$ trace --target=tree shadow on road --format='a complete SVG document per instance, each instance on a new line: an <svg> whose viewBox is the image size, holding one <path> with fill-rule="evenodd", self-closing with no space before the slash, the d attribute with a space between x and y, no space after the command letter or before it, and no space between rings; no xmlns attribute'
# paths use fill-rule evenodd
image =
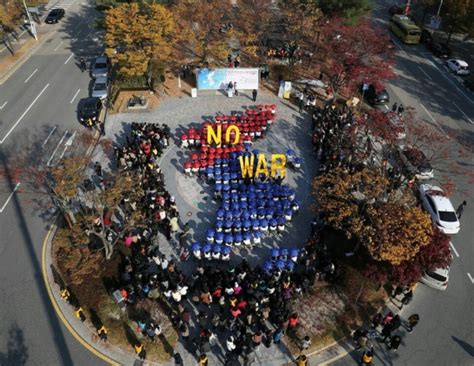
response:
<svg viewBox="0 0 474 366"><path fill-rule="evenodd" d="M29 356L28 353L28 349L25 343L23 332L16 323L15 323L10 326L8 333L8 338L7 347L6 351L0 352L0 365L9 366L11 365L18 366L26 365Z"/></svg>

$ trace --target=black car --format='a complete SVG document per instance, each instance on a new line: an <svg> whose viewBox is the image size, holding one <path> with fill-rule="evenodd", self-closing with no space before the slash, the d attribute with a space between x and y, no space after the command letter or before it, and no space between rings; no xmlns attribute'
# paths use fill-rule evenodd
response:
<svg viewBox="0 0 474 366"><path fill-rule="evenodd" d="M364 93L363 90L363 86L360 87L360 91L364 96L368 103L374 106L377 105L381 105L388 104L390 100L390 98L388 92L384 89L379 90L377 91L375 87L371 84L370 85L369 83L368 88Z"/></svg>
<svg viewBox="0 0 474 366"><path fill-rule="evenodd" d="M442 58L446 58L444 59L450 58L451 54L452 53L450 48L445 44L439 42L433 41L429 43L427 43L427 45L428 49L436 56Z"/></svg>
<svg viewBox="0 0 474 366"><path fill-rule="evenodd" d="M414 175L419 179L433 179L434 175L433 169L426 156L421 150L413 147L407 147L402 151L404 159L402 159L404 163L407 174Z"/></svg>
<svg viewBox="0 0 474 366"><path fill-rule="evenodd" d="M81 101L79 105L79 109L78 113L80 122L81 122L87 126L91 127L97 123L98 123L101 111L103 106L100 98L94 97L86 98Z"/></svg>
<svg viewBox="0 0 474 366"><path fill-rule="evenodd" d="M45 20L45 22L49 24L58 23L59 20L64 17L65 13L65 10L61 8L54 8L56 9L52 9L48 15Z"/></svg>
<svg viewBox="0 0 474 366"><path fill-rule="evenodd" d="M431 32L426 29L423 29L421 35L420 41L423 43L428 44L432 42L433 40L433 36Z"/></svg>

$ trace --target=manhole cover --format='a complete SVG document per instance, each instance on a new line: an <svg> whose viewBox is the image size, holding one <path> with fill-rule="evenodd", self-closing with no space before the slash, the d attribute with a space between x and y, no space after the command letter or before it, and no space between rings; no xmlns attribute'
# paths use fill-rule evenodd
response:
<svg viewBox="0 0 474 366"><path fill-rule="evenodd" d="M192 216L192 212L190 211L189 211L185 214L189 217Z"/></svg>

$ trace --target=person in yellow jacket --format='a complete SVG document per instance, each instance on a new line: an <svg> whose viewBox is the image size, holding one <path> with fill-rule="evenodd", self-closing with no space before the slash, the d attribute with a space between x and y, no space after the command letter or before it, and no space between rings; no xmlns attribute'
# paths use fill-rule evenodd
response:
<svg viewBox="0 0 474 366"><path fill-rule="evenodd" d="M308 366L308 359L306 355L300 355L296 360L297 366Z"/></svg>
<svg viewBox="0 0 474 366"><path fill-rule="evenodd" d="M82 307L79 306L75 308L75 313L74 311L75 316L83 322L86 320L86 317L84 312L82 308Z"/></svg>
<svg viewBox="0 0 474 366"><path fill-rule="evenodd" d="M208 366L208 358L206 354L201 354L199 358L199 364L197 365L202 366Z"/></svg>
<svg viewBox="0 0 474 366"><path fill-rule="evenodd" d="M136 345L135 343L134 349L138 357L142 360L144 360L146 357L146 351L143 345L139 341Z"/></svg>
<svg viewBox="0 0 474 366"><path fill-rule="evenodd" d="M69 301L70 295L70 293L66 287L65 287L61 289L60 290L60 295L63 300L68 301Z"/></svg>
<svg viewBox="0 0 474 366"><path fill-rule="evenodd" d="M373 356L373 352L371 351L367 351L363 353L360 363L360 366L369 366L372 364Z"/></svg>
<svg viewBox="0 0 474 366"><path fill-rule="evenodd" d="M106 341L107 339L107 335L108 331L106 327L102 324L103 325L99 328L97 330L98 335L100 339Z"/></svg>

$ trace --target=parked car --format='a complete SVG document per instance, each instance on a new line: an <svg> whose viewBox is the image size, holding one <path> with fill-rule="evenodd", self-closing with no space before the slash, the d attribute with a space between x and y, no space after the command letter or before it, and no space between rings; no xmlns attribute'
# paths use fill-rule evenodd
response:
<svg viewBox="0 0 474 366"><path fill-rule="evenodd" d="M103 106L100 98L94 97L89 97L91 98L86 98L82 100L79 104L79 110L78 112L79 116L79 120L87 126L91 127L97 123L99 119Z"/></svg>
<svg viewBox="0 0 474 366"><path fill-rule="evenodd" d="M419 188L420 198L425 209L431 216L434 225L441 231L446 234L457 234L460 229L460 223L451 202L442 189L436 186L427 184L422 184Z"/></svg>
<svg viewBox="0 0 474 366"><path fill-rule="evenodd" d="M423 29L421 35L420 41L423 43L428 44L432 42L433 40L433 35L429 30L425 29Z"/></svg>
<svg viewBox="0 0 474 366"><path fill-rule="evenodd" d="M98 56L92 65L91 70L91 76L94 78L103 77L107 77L110 64L109 60L107 56Z"/></svg>
<svg viewBox="0 0 474 366"><path fill-rule="evenodd" d="M469 75L470 71L469 70L469 65L465 61L457 59L448 59L446 63L447 67L453 72L458 75Z"/></svg>
<svg viewBox="0 0 474 366"><path fill-rule="evenodd" d="M45 20L46 23L51 24L58 23L59 20L64 17L65 13L65 10L61 8L55 8L51 10Z"/></svg>
<svg viewBox="0 0 474 366"><path fill-rule="evenodd" d="M432 42L427 43L427 47L434 55L438 57L447 59L451 56L452 52L451 50L446 44L434 41L430 41Z"/></svg>
<svg viewBox="0 0 474 366"><path fill-rule="evenodd" d="M106 99L108 95L108 84L107 77L99 77L94 80L94 82L92 90L92 97L96 97L102 99Z"/></svg>
<svg viewBox="0 0 474 366"><path fill-rule="evenodd" d="M406 147L402 152L402 160L404 157L404 163L406 168L410 173L415 175L417 179L422 180L433 179L434 175L433 169L426 156L421 150L413 147Z"/></svg>
<svg viewBox="0 0 474 366"><path fill-rule="evenodd" d="M449 267L447 268L438 268L432 271L427 269L423 274L419 281L433 288L444 291L447 288L449 280Z"/></svg>
<svg viewBox="0 0 474 366"><path fill-rule="evenodd" d="M388 104L390 101L390 97L388 93L385 89L376 90L375 86L369 83L368 88L364 93L363 90L363 85L360 86L360 92L364 94L364 98L368 101L367 102L373 106L380 105Z"/></svg>

